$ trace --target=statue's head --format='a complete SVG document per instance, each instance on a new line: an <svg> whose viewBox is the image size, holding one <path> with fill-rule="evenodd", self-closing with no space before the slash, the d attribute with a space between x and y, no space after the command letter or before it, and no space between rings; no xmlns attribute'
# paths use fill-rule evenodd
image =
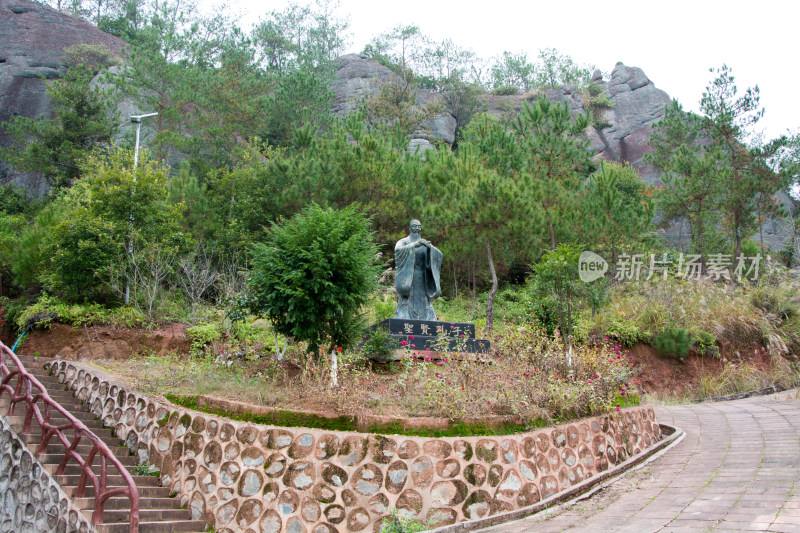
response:
<svg viewBox="0 0 800 533"><path fill-rule="evenodd" d="M421 226L422 228L420 221L416 219L412 219L410 223L409 230L410 228L410 234L419 236L421 232Z"/></svg>

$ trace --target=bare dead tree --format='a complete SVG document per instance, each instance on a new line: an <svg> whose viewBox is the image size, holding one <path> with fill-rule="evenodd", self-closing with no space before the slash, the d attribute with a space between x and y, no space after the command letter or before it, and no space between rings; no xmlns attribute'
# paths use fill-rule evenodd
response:
<svg viewBox="0 0 800 533"><path fill-rule="evenodd" d="M212 287L219 277L219 272L214 266L212 256L213 250L209 250L204 243L200 243L196 250L181 258L178 268L178 281L181 287L191 302L192 312L192 325L195 325L197 308L206 292Z"/></svg>
<svg viewBox="0 0 800 533"><path fill-rule="evenodd" d="M175 267L175 251L168 247L156 244L148 244L140 248L134 244L131 253L126 256L126 265L121 265L117 268L112 268L110 286L121 295L125 294L126 285L130 286L130 301L138 310L142 312L150 323L155 322L155 314L163 297L163 293L166 284Z"/></svg>

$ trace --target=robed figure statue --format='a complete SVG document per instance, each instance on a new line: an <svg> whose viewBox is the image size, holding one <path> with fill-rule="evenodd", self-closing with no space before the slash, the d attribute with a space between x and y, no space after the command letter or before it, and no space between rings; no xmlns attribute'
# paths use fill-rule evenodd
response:
<svg viewBox="0 0 800 533"><path fill-rule="evenodd" d="M396 274L395 285L398 296L398 303L394 318L404 319L437 320L431 301L441 295L440 278L440 271L443 254L428 241L421 238L421 223L415 219L410 222L410 235L398 241L395 247L395 264Z"/></svg>

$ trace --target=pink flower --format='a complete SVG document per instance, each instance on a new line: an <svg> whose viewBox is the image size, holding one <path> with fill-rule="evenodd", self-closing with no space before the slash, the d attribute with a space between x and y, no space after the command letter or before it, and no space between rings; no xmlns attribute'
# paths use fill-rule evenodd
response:
<svg viewBox="0 0 800 533"><path fill-rule="evenodd" d="M428 354L430 354L431 353L429 349L426 349L425 353Z"/></svg>
<svg viewBox="0 0 800 533"><path fill-rule="evenodd" d="M440 361L438 361L437 364L438 366L442 366L444 364Z"/></svg>
<svg viewBox="0 0 800 533"><path fill-rule="evenodd" d="M431 361L431 357L429 356L425 356L424 359L426 362L430 362Z"/></svg>
<svg viewBox="0 0 800 533"><path fill-rule="evenodd" d="M407 341L404 340L400 342L401 347L402 346L406 346L407 345Z"/></svg>
<svg viewBox="0 0 800 533"><path fill-rule="evenodd" d="M410 347L415 348L415 345L413 344L410 345L412 346Z"/></svg>
<svg viewBox="0 0 800 533"><path fill-rule="evenodd" d="M414 339L414 336L413 335L409 335L409 339Z"/></svg>
<svg viewBox="0 0 800 533"><path fill-rule="evenodd" d="M444 362L449 362L449 358L445 357L444 360Z"/></svg>
<svg viewBox="0 0 800 533"><path fill-rule="evenodd" d="M618 406L616 409L617 412L620 412L621 410Z"/></svg>

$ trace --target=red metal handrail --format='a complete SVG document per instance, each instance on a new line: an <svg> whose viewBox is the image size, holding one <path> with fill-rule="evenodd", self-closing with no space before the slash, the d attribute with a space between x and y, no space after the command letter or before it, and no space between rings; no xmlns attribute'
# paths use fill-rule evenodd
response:
<svg viewBox="0 0 800 533"><path fill-rule="evenodd" d="M49 396L45 388L34 376L27 372L18 357L0 341L0 399L7 390L10 397L8 416L13 416L17 403L25 403L26 409L22 434L30 433L34 416L41 429L42 437L36 453L37 458L45 451L50 440L55 435L67 450L54 475L62 475L70 459L74 460L82 468L75 497L83 497L88 478L95 490L95 498L91 524L96 525L102 522L106 500L115 496L127 496L130 502L130 533L137 533L139 524L139 493L132 476L119 461L106 444L83 424ZM107 473L109 463L118 470L127 487L108 488ZM84 437L94 444L85 459L75 450ZM53 410L65 418L67 423L56 425L51 424L50 420ZM94 460L99 454L100 460L100 475L95 474L92 470ZM71 442L65 433L70 430L74 430L74 436ZM16 387L10 385L14 376L18 377ZM8 359L16 365L16 369L9 368ZM43 405L43 413L38 404L39 400ZM32 393L34 387L39 390L36 394Z"/></svg>

